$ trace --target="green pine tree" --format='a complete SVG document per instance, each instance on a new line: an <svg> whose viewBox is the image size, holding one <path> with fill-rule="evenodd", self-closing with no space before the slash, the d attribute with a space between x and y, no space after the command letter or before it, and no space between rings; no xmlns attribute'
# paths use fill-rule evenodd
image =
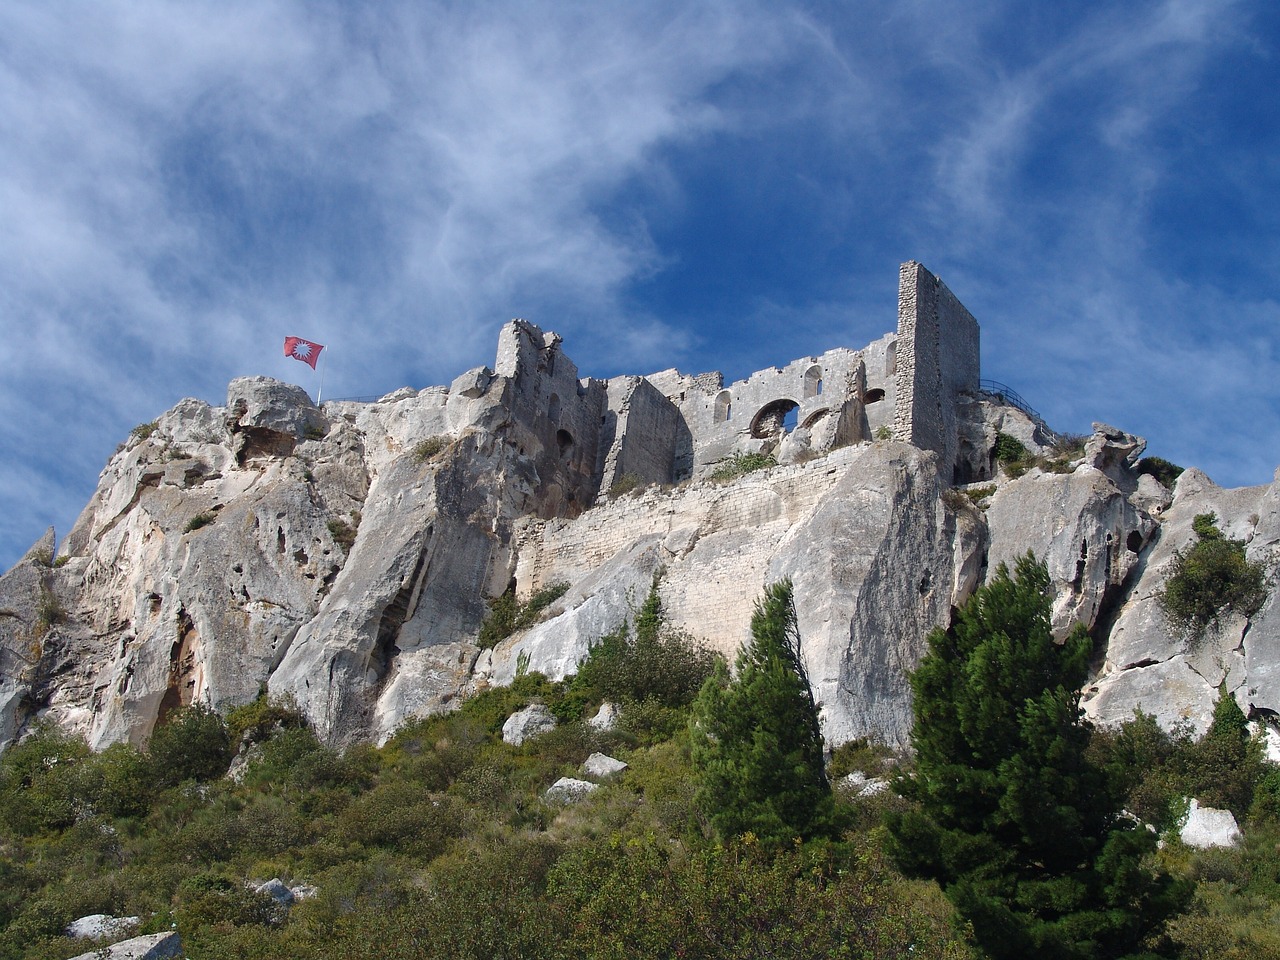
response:
<svg viewBox="0 0 1280 960"><path fill-rule="evenodd" d="M1082 718L1078 692L1086 678L1091 641L1080 625L1059 645L1051 634L1049 580L1046 567L1030 554L1018 561L1012 578L1004 564L962 609L952 630L931 632L928 652L913 675L915 771L901 786L918 807L890 818L891 848L898 863L909 874L936 879L992 958L1110 958L1141 953L1144 943L1182 902L1183 890L1165 876L1154 876L1140 864L1156 839L1120 814L1119 793L1086 757L1090 733Z"/></svg>
<svg viewBox="0 0 1280 960"><path fill-rule="evenodd" d="M788 843L797 838L807 839L831 831L833 799L824 768L823 745L817 711L803 664L790 579L769 586L751 618L751 641L739 652L732 680L722 662L695 702L693 761L702 778L696 799L718 834L725 838L751 833L765 843Z"/></svg>

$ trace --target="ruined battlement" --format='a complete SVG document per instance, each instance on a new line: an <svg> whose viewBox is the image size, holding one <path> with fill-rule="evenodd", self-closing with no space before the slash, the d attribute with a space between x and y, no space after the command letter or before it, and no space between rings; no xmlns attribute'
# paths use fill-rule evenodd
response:
<svg viewBox="0 0 1280 960"><path fill-rule="evenodd" d="M735 454L766 453L786 463L853 443L887 436L939 454L945 475L974 475L974 465L960 463L966 399L977 395L980 380L978 323L964 306L928 269L913 261L900 267L898 329L859 349L842 347L756 372L727 386L721 373L682 374L674 368L645 376L621 376L605 382L578 378L577 368L560 350L561 338L522 320L511 321L501 332L495 372L511 384L510 411L540 448L553 449L572 477L564 496L578 505L604 497L620 482L669 484L704 475Z"/></svg>

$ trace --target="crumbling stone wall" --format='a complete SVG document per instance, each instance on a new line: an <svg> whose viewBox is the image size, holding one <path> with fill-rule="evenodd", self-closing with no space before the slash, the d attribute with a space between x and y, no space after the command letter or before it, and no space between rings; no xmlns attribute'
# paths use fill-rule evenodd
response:
<svg viewBox="0 0 1280 960"><path fill-rule="evenodd" d="M944 469L951 469L956 463L959 425L957 407L961 394L978 392L980 373L980 336L977 321L943 283L918 262L910 261L900 267L899 302L899 324L896 349L896 392L894 437L940 454Z"/></svg>

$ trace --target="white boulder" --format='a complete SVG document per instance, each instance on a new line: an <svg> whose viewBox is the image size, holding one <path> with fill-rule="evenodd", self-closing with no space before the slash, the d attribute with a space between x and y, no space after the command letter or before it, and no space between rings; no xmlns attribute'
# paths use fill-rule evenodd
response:
<svg viewBox="0 0 1280 960"><path fill-rule="evenodd" d="M554 729L557 725L557 719L544 704L532 704L508 717L503 726L502 734L504 742L518 747L527 740Z"/></svg>
<svg viewBox="0 0 1280 960"><path fill-rule="evenodd" d="M1230 811L1200 806L1197 800L1192 798L1186 819L1181 828L1180 837L1185 845L1201 849L1232 846L1241 841L1242 835L1234 816Z"/></svg>
<svg viewBox="0 0 1280 960"><path fill-rule="evenodd" d="M585 776L602 779L612 776L628 769L628 764L604 754L597 752L591 754L582 765L581 771Z"/></svg>
<svg viewBox="0 0 1280 960"><path fill-rule="evenodd" d="M556 803L574 803L584 799L599 788L598 784L574 778L562 777L555 782L544 794L544 799L549 802Z"/></svg>

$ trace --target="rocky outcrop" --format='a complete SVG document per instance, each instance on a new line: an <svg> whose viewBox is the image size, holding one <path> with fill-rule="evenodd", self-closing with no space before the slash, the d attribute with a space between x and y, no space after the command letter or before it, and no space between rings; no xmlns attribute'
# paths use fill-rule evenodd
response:
<svg viewBox="0 0 1280 960"><path fill-rule="evenodd" d="M1021 477L998 486L985 514L990 533L989 567L993 570L1002 563L1013 569L1016 560L1030 551L1046 563L1056 591L1052 617L1056 633L1063 637L1078 621L1093 629L1139 563L1144 548L1156 531L1156 520L1130 500L1138 482L1133 472L1117 481L1115 464L1141 450L1145 442L1125 434L1117 443L1113 429L1098 425L1099 429L1088 442L1086 455L1070 472L1056 473L1034 468Z"/></svg>
<svg viewBox="0 0 1280 960"><path fill-rule="evenodd" d="M585 776L597 779L604 779L620 773L628 769L628 764L607 755L597 752L590 755L581 767L581 771Z"/></svg>
<svg viewBox="0 0 1280 960"><path fill-rule="evenodd" d="M1241 617L1228 618L1199 638L1187 636L1170 625L1157 600L1176 551L1185 551L1197 541L1191 525L1198 514L1214 513L1225 536L1246 542L1246 556L1274 571L1280 558L1280 477L1270 485L1229 490L1218 487L1198 470L1188 469L1178 478L1171 505L1161 513L1158 534L1134 570L1134 582L1109 631L1104 661L1086 699L1086 712L1095 719L1112 723L1128 718L1136 708L1152 714L1167 728L1185 720L1199 733L1207 729L1219 686L1225 683L1247 713L1268 715L1280 713L1280 619L1274 594L1250 622Z"/></svg>
<svg viewBox="0 0 1280 960"><path fill-rule="evenodd" d="M143 743L168 712L198 700L224 711L267 691L292 697L326 742L383 741L409 718L449 709L466 694L534 670L558 680L574 672L594 642L632 616L657 576L667 619L733 660L763 587L784 577L792 579L806 667L830 743L866 736L904 745L912 722L908 674L925 650L926 639L996 566L1033 551L1050 566L1057 632L1083 621L1098 639L1098 668L1086 708L1099 721L1122 721L1139 705L1170 725L1184 716L1203 726L1223 679L1255 716L1280 710L1280 616L1273 602L1193 649L1167 630L1154 599L1196 513L1216 511L1226 534L1247 541L1250 557L1276 566L1280 532L1280 484L1225 492L1194 470L1184 473L1173 496L1134 468L1144 441L1100 423L1075 461L1050 460L1055 440L1041 422L978 388L976 321L922 266L907 264L902 275L899 330L857 351L841 347L727 384L719 373L583 379L555 336L521 320L503 327L494 366L471 369L447 387L398 390L373 403L331 402L319 408L297 387L258 377L232 381L223 407L189 399L135 431L108 462L92 499L60 545L50 530L0 582L0 748L41 717L87 735L95 748L121 740ZM535 623L485 650L477 642L491 600L511 589L521 599L560 581L569 588ZM995 468L994 444L1004 432L1047 460L1014 480ZM717 480L744 456L781 465ZM993 491L954 489L972 480Z"/></svg>
<svg viewBox="0 0 1280 960"><path fill-rule="evenodd" d="M561 777L544 792L544 798L548 803L559 804L569 804L581 801L598 789L600 785L592 782L568 777Z"/></svg>
<svg viewBox="0 0 1280 960"><path fill-rule="evenodd" d="M183 951L178 932L171 931L163 933L152 934L125 940L109 946L78 955L70 960L163 960L181 956Z"/></svg>

